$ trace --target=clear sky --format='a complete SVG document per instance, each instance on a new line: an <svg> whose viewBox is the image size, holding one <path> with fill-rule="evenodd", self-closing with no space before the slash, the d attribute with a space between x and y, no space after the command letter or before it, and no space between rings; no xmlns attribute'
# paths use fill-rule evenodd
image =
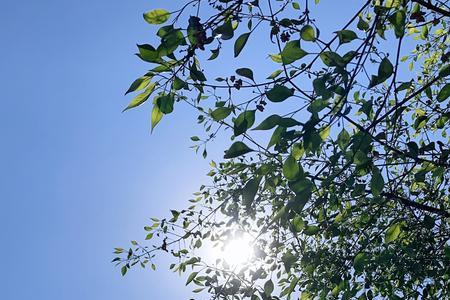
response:
<svg viewBox="0 0 450 300"><path fill-rule="evenodd" d="M179 4L183 1L52 0L30 1L3 0L0 15L0 82L1 90L0 123L1 145L0 150L1 248L1 298L11 300L34 299L84 299L188 299L190 295L184 287L185 279L166 270L169 262L162 260L159 272L134 270L123 279L111 263L113 247L127 245L131 239L142 240L145 235L142 229L151 216L165 216L170 208L183 208L191 194L205 181L208 162L187 148L192 144L188 137L201 133L201 127L193 126L195 116L189 111L168 116L150 136L149 107L121 114L129 99L122 95L130 83L146 71L146 66L133 55L136 43L149 42L152 30L142 19L142 12L155 8Z"/></svg>

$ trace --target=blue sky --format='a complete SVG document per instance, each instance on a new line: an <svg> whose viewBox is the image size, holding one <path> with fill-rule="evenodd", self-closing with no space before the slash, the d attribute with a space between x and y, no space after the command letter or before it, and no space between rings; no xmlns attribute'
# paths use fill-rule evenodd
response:
<svg viewBox="0 0 450 300"><path fill-rule="evenodd" d="M176 116L176 123L165 122L150 136L148 110L143 109L121 114L129 99L123 96L131 81L147 68L134 55L136 42L147 42L151 33L149 26L142 21L142 13L153 6L152 1L46 1L2 1L0 20L2 38L0 80L2 88L0 130L3 141L0 150L1 164L0 179L2 236L0 249L3 259L1 276L2 288L2 299L176 299L187 298L184 280L166 270L167 263L161 265L159 272L139 271L131 272L123 279L111 263L113 246L128 245L130 239L141 239L145 236L142 229L151 216L165 215L169 208L180 207L198 187L205 177L207 163L187 148L192 144L188 138L201 130L191 125L195 117L188 112Z"/></svg>
<svg viewBox="0 0 450 300"><path fill-rule="evenodd" d="M110 299L187 299L191 295L184 286L185 279L167 271L168 260L162 259L158 273L140 270L129 272L124 279L110 263L113 247L127 245L131 239L143 240L145 234L142 229L151 216L165 216L170 208L183 208L188 198L207 178L208 162L187 148L192 145L188 137L201 133L201 127L193 126L196 115L188 110L166 117L150 136L149 108L135 110L122 114L121 110L131 98L122 96L132 80L144 73L147 68L133 55L136 43L149 42L153 30L141 19L142 12L158 7L167 7L167 1L65 1L57 0L27 1L3 0L0 12L0 34L2 41L0 49L0 82L2 87L0 129L2 140L0 151L1 244L2 270L0 274L2 285L2 299ZM248 52L242 59L250 59L254 53ZM212 158L220 152L212 150ZM183 2L171 0L170 5Z"/></svg>

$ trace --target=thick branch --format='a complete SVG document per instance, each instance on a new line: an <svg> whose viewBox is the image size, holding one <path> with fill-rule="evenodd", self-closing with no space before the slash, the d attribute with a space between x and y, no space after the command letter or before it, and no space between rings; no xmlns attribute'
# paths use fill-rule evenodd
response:
<svg viewBox="0 0 450 300"><path fill-rule="evenodd" d="M420 210L425 211L443 216L444 217L450 217L450 213L448 211L440 209L423 204L407 199L393 193L382 193L382 196L384 196L388 198L392 198L398 200L404 205L409 207L413 207Z"/></svg>
<svg viewBox="0 0 450 300"><path fill-rule="evenodd" d="M441 14L445 16L450 17L450 11L445 10L439 7L432 4L431 1L419 0L413 0L413 2L415 2L437 13Z"/></svg>

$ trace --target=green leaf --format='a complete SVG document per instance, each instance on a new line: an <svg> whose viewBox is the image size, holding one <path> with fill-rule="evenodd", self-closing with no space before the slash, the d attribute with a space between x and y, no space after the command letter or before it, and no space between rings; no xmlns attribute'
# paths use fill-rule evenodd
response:
<svg viewBox="0 0 450 300"><path fill-rule="evenodd" d="M128 269L126 265L124 265L121 269L121 275L124 276L126 275L124 274L126 274Z"/></svg>
<svg viewBox="0 0 450 300"><path fill-rule="evenodd" d="M275 71L268 76L267 79L274 79L280 75L283 71L284 70L277 70Z"/></svg>
<svg viewBox="0 0 450 300"><path fill-rule="evenodd" d="M128 105L123 111L136 107L142 104L147 101L149 97L152 93L154 90L156 86L155 84L151 83L146 89L144 92L134 97Z"/></svg>
<svg viewBox="0 0 450 300"><path fill-rule="evenodd" d="M330 133L331 129L331 126L328 126L326 127L320 131L320 136L323 141L325 141L328 137Z"/></svg>
<svg viewBox="0 0 450 300"><path fill-rule="evenodd" d="M403 37L405 28L406 22L406 15L404 11L402 10L398 10L400 11L397 11L388 18L388 19L394 27L394 31L397 38Z"/></svg>
<svg viewBox="0 0 450 300"><path fill-rule="evenodd" d="M274 289L274 285L271 279L269 279L269 280L265 282L264 287L264 294L268 297L270 297Z"/></svg>
<svg viewBox="0 0 450 300"><path fill-rule="evenodd" d="M229 20L222 25L217 28L214 32L215 35L220 35L220 38L224 40L228 40L232 38L234 35L234 30L232 24L233 23Z"/></svg>
<svg viewBox="0 0 450 300"><path fill-rule="evenodd" d="M370 187L371 185L371 190L374 196L377 197L380 195L384 187L385 182L381 174L381 173L377 167L373 167L372 172L372 177Z"/></svg>
<svg viewBox="0 0 450 300"><path fill-rule="evenodd" d="M356 272L359 273L363 270L367 262L367 254L362 252L356 255L353 262L354 267Z"/></svg>
<svg viewBox="0 0 450 300"><path fill-rule="evenodd" d="M318 234L320 232L320 228L317 226L313 226L307 225L304 230L305 231L303 231L305 235L309 235L310 236Z"/></svg>
<svg viewBox="0 0 450 300"><path fill-rule="evenodd" d="M147 76L143 76L135 80L131 85L125 94L125 95L131 92L137 91L143 89L150 83L151 77Z"/></svg>
<svg viewBox="0 0 450 300"><path fill-rule="evenodd" d="M277 63L282 63L282 61L281 54L269 54L269 56L271 59L273 61Z"/></svg>
<svg viewBox="0 0 450 300"><path fill-rule="evenodd" d="M378 72L378 76L380 80L384 81L390 77L393 73L394 68L392 64L386 56L381 62L379 66Z"/></svg>
<svg viewBox="0 0 450 300"><path fill-rule="evenodd" d="M289 64L294 62L302 58L308 54L307 52L300 48L300 40L292 40L294 41L289 41L285 46L280 54L283 64Z"/></svg>
<svg viewBox="0 0 450 300"><path fill-rule="evenodd" d="M216 121L220 121L224 119L229 116L232 111L232 109L228 107L220 107L216 109L211 113L211 117Z"/></svg>
<svg viewBox="0 0 450 300"><path fill-rule="evenodd" d="M164 23L168 20L170 16L170 12L166 11L168 10L160 9L156 9L147 12L143 14L143 16L146 22L147 22L150 24L160 24Z"/></svg>
<svg viewBox="0 0 450 300"><path fill-rule="evenodd" d="M299 170L299 166L297 162L293 156L289 155L285 161L283 165L283 175L287 178L285 179L291 180L291 181L296 179L299 174L300 168Z"/></svg>
<svg viewBox="0 0 450 300"><path fill-rule="evenodd" d="M450 75L450 64L448 64L444 66L439 70L439 75L442 79L443 78L447 76Z"/></svg>
<svg viewBox="0 0 450 300"><path fill-rule="evenodd" d="M252 81L254 80L253 71L251 69L247 68L240 68L236 70L236 73L241 76L245 77L252 80Z"/></svg>
<svg viewBox="0 0 450 300"><path fill-rule="evenodd" d="M308 179L301 179L294 182L290 182L289 185L289 187L294 193L299 194L303 194L305 191L307 195L311 190L313 186L312 182ZM301 172L303 172L303 170L298 171Z"/></svg>
<svg viewBox="0 0 450 300"><path fill-rule="evenodd" d="M278 126L273 133L269 142L269 143L267 147L269 148L274 145L278 143L282 134L285 132L286 132L286 128L282 126Z"/></svg>
<svg viewBox="0 0 450 300"><path fill-rule="evenodd" d="M368 88L370 88L375 86L386 81L393 73L394 68L392 64L386 56L381 62L378 69L378 75L376 76L372 75L372 78Z"/></svg>
<svg viewBox="0 0 450 300"><path fill-rule="evenodd" d="M159 108L160 112L161 112L164 114L169 114L173 111L174 103L175 99L173 94L169 94L167 95L162 95L156 98L156 103Z"/></svg>
<svg viewBox="0 0 450 300"><path fill-rule="evenodd" d="M341 150L345 151L350 141L350 136L348 132L344 129L342 129L342 130L339 134L337 140L338 145Z"/></svg>
<svg viewBox="0 0 450 300"><path fill-rule="evenodd" d="M178 77L175 76L172 87L176 90L180 90L187 87L187 83Z"/></svg>
<svg viewBox="0 0 450 300"><path fill-rule="evenodd" d="M153 107L151 115L151 131L153 131L153 130L160 121L162 119L163 115L163 114L160 110L158 106L158 105L155 104Z"/></svg>
<svg viewBox="0 0 450 300"><path fill-rule="evenodd" d="M292 6L294 9L299 10L300 8L300 6L298 2L292 2Z"/></svg>
<svg viewBox="0 0 450 300"><path fill-rule="evenodd" d="M187 285L193 281L198 274L198 272L192 272L188 277L185 285L187 286Z"/></svg>
<svg viewBox="0 0 450 300"><path fill-rule="evenodd" d="M255 151L254 150L250 148L245 144L242 142L238 141L238 142L233 143L230 147L226 152L224 156L225 159L229 159L237 157L253 151Z"/></svg>
<svg viewBox="0 0 450 300"><path fill-rule="evenodd" d="M369 160L369 157L368 159L367 154L359 150L357 150L354 156L354 161L357 166L362 166L366 164Z"/></svg>
<svg viewBox="0 0 450 300"><path fill-rule="evenodd" d="M398 237L401 232L401 225L398 223L394 223L388 228L385 235L385 240L384 238L385 243L389 243L395 241Z"/></svg>
<svg viewBox="0 0 450 300"><path fill-rule="evenodd" d="M297 257L292 254L292 253L288 251L283 254L281 259L285 267L287 273L288 272L289 272L291 268L297 261Z"/></svg>
<svg viewBox="0 0 450 300"><path fill-rule="evenodd" d="M280 297L283 297L288 296L288 300L289 298L289 297L292 293L297 285L300 279L299 277L294 277L290 283L288 287L281 292Z"/></svg>
<svg viewBox="0 0 450 300"><path fill-rule="evenodd" d="M269 100L273 102L281 102L294 95L294 94L293 90L281 85L276 84L272 89L266 92L266 95Z"/></svg>
<svg viewBox="0 0 450 300"><path fill-rule="evenodd" d="M246 44L248 39L250 35L250 33L244 33L236 39L234 46L234 57L236 57L239 55Z"/></svg>
<svg viewBox="0 0 450 300"><path fill-rule="evenodd" d="M447 258L450 259L450 247L449 245L445 245L444 248L444 253Z"/></svg>
<svg viewBox="0 0 450 300"><path fill-rule="evenodd" d="M302 231L305 225L305 222L303 220L300 216L296 215L293 220L292 222L293 230L298 233Z"/></svg>
<svg viewBox="0 0 450 300"><path fill-rule="evenodd" d="M357 24L357 28L363 31L367 31L370 28L368 23L360 17L358 22Z"/></svg>
<svg viewBox="0 0 450 300"><path fill-rule="evenodd" d="M196 64L192 64L189 69L190 73L190 77L195 81L198 81L202 82L207 81L206 77L205 77L204 73L197 69L197 68Z"/></svg>
<svg viewBox="0 0 450 300"><path fill-rule="evenodd" d="M220 52L220 48L218 48L216 49L210 50L212 54L211 55L208 59L209 60L213 60L217 58L219 56Z"/></svg>
<svg viewBox="0 0 450 300"><path fill-rule="evenodd" d="M306 41L313 41L316 39L316 35L315 30L311 25L306 25L301 29L300 34L301 38Z"/></svg>
<svg viewBox="0 0 450 300"><path fill-rule="evenodd" d="M147 62L156 63L161 62L161 60L158 51L152 46L148 44L144 44L140 45L137 45L139 52L138 56L143 60Z"/></svg>
<svg viewBox="0 0 450 300"><path fill-rule="evenodd" d="M297 143L292 146L292 154L296 160L299 160L304 154L305 150L301 144L299 143Z"/></svg>
<svg viewBox="0 0 450 300"><path fill-rule="evenodd" d="M278 125L281 118L279 115L271 115L264 120L256 127L252 130L268 130L273 128Z"/></svg>
<svg viewBox="0 0 450 300"><path fill-rule="evenodd" d="M325 51L320 54L320 57L322 61L326 66L331 67L335 67L337 66L341 67L345 66L345 62L342 57L338 54L334 52L330 51Z"/></svg>
<svg viewBox="0 0 450 300"><path fill-rule="evenodd" d="M255 121L255 110L249 110L241 113L234 121L234 135L237 136L247 131L247 129L251 128L253 125Z"/></svg>
<svg viewBox="0 0 450 300"><path fill-rule="evenodd" d="M306 132L305 133L303 137L305 149L309 151L314 153L315 152L318 150L322 142L322 140L319 133L315 130L310 130Z"/></svg>
<svg viewBox="0 0 450 300"><path fill-rule="evenodd" d="M158 34L161 38L161 44L159 45L157 50L160 57L167 56L171 56L176 49L181 45L185 45L186 43L185 38L183 32L179 29L174 29L172 25L162 27L158 30Z"/></svg>
<svg viewBox="0 0 450 300"><path fill-rule="evenodd" d="M321 101L322 100L326 100L332 97L333 96L333 92L329 91L326 86L326 79L323 77L318 77L313 80L313 85L314 91L317 95L322 97ZM318 100L315 101L319 101L319 98Z"/></svg>
<svg viewBox="0 0 450 300"><path fill-rule="evenodd" d="M249 207L253 202L257 193L261 178L254 179L256 178L252 178L247 182L242 191L242 195L243 203L246 207Z"/></svg>
<svg viewBox="0 0 450 300"><path fill-rule="evenodd" d="M282 126L286 128L299 125L302 124L292 118L283 118L278 115L275 115L275 114L268 117L264 120L256 127L252 130L268 130L273 128L276 126Z"/></svg>
<svg viewBox="0 0 450 300"><path fill-rule="evenodd" d="M440 102L442 102L446 100L446 99L450 97L450 84L448 83L441 89L437 96L437 100Z"/></svg>
<svg viewBox="0 0 450 300"><path fill-rule="evenodd" d="M351 30L340 30L342 31L338 31L337 34L339 38L340 44L348 43L358 38L355 32Z"/></svg>

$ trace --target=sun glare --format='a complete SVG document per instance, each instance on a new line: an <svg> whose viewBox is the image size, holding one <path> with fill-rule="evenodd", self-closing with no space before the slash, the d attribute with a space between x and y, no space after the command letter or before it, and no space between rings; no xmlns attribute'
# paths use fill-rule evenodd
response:
<svg viewBox="0 0 450 300"><path fill-rule="evenodd" d="M253 250L252 241L251 237L247 236L243 236L231 240L227 243L222 251L221 255L223 260L228 264L232 266L239 266L244 264L252 258L253 254Z"/></svg>

